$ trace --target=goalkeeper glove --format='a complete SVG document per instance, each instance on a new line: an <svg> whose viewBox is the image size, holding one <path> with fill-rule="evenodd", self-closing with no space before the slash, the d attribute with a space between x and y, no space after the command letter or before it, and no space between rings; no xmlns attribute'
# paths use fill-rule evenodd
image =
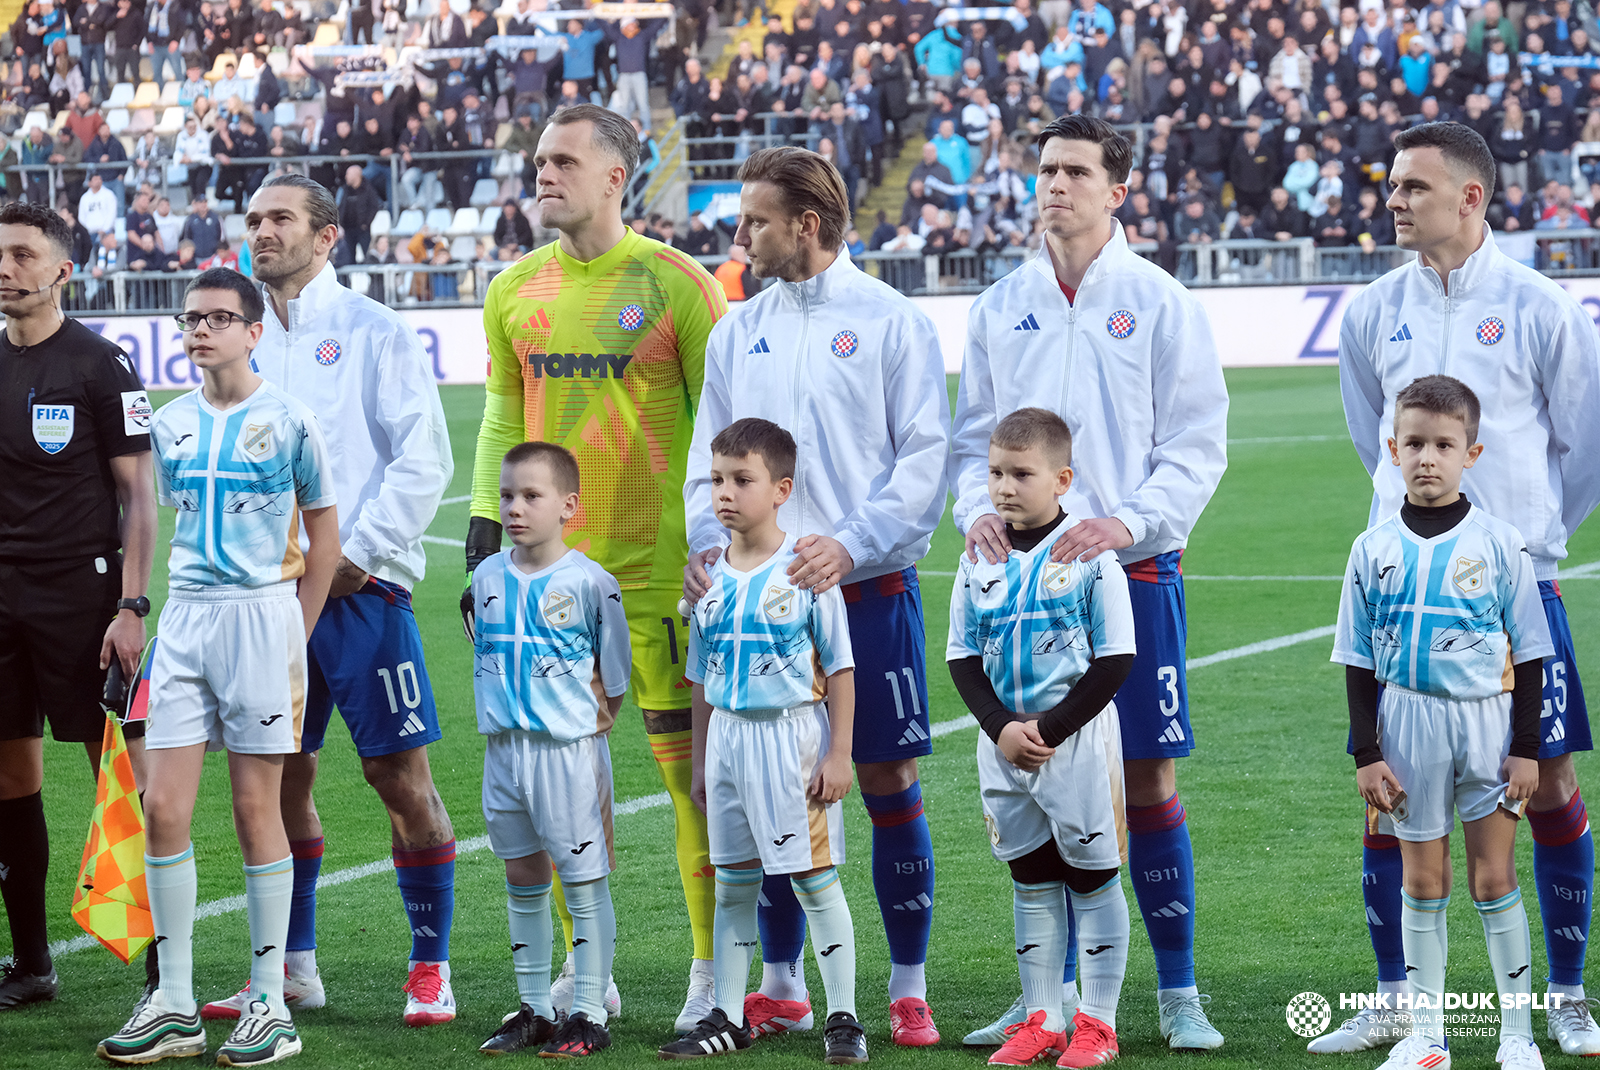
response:
<svg viewBox="0 0 1600 1070"><path fill-rule="evenodd" d="M498 522L482 517L474 516L469 519L469 528L466 541L466 586L462 594L460 604L465 635L472 642L475 638L475 624L474 601L471 586L472 575L478 565L501 549L502 527Z"/></svg>

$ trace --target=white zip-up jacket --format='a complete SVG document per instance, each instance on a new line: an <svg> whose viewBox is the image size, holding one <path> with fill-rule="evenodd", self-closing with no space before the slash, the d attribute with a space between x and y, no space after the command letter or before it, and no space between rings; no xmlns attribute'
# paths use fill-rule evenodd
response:
<svg viewBox="0 0 1600 1070"><path fill-rule="evenodd" d="M1552 280L1502 255L1485 225L1483 245L1450 275L1447 295L1436 271L1416 260L1375 280L1351 302L1341 326L1339 350L1341 388L1349 431L1360 458L1373 478L1374 494L1369 526L1398 511L1406 492L1399 468L1391 463L1386 441L1393 435L1394 401L1400 390L1422 375L1445 374L1459 379L1474 391L1482 405L1478 440L1486 447L1476 464L1463 473L1463 490L1477 506L1521 531L1540 580L1554 580L1569 536L1600 502L1600 343L1592 316Z"/></svg>
<svg viewBox="0 0 1600 1070"><path fill-rule="evenodd" d="M794 492L779 513L780 528L793 535L820 534L835 537L853 557L854 569L842 582L856 582L904 569L925 556L945 503L949 410L940 345L935 325L908 298L856 268L843 249L829 268L802 283L775 281L715 324L707 344L704 386L696 416L685 489L690 545L695 552L729 543L728 535L715 516L710 485L711 439L736 419L761 416L787 429L796 439L798 453Z"/></svg>
<svg viewBox="0 0 1600 1070"><path fill-rule="evenodd" d="M330 263L288 305L288 324L281 324L268 299L262 339L252 356L260 374L315 411L329 446L331 478L337 496L342 552L354 565L379 578L411 589L425 576L426 559L421 540L454 473L450 441L430 361L415 332L396 312L341 285Z"/></svg>
<svg viewBox="0 0 1600 1070"><path fill-rule="evenodd" d="M979 516L994 511L987 491L989 440L1000 417L1034 405L1058 413L1072 430L1074 482L1061 503L1068 513L1081 517L1115 517L1127 527L1134 544L1116 553L1124 566L1183 547L1226 469L1227 392L1210 324L1197 300L1172 277L1129 249L1120 222L1112 220L1112 237L1086 272L1072 304L1062 291L1047 248L990 287L972 304L952 436L951 479L957 498L953 516L964 533Z"/></svg>
<svg viewBox="0 0 1600 1070"><path fill-rule="evenodd" d="M175 139L173 149L173 160L182 162L186 156L190 159L187 166L210 165L213 161L210 150L211 142L210 132L197 127L196 133L192 137L184 131L180 131Z"/></svg>

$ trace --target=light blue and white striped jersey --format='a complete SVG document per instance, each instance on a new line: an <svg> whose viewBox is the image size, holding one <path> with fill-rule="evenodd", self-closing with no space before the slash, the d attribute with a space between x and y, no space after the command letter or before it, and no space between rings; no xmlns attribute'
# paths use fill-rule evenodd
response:
<svg viewBox="0 0 1600 1070"><path fill-rule="evenodd" d="M704 686L707 703L729 711L784 709L825 698L827 677L855 666L844 601L838 586L820 595L795 587L785 573L795 556L791 534L770 559L745 573L728 565L726 554L712 567L710 588L693 609L686 678Z"/></svg>
<svg viewBox="0 0 1600 1070"><path fill-rule="evenodd" d="M1057 533L1076 521L1065 516L1031 551L1012 550L1006 560L992 565L980 555L976 564L961 555L951 602L946 660L980 656L997 696L1006 708L1019 713L1043 714L1061 702L1096 657L1136 653L1134 624L1126 576L1114 551L1105 551L1089 562L1052 562L1049 555Z"/></svg>
<svg viewBox="0 0 1600 1070"><path fill-rule="evenodd" d="M265 381L248 398L224 411L210 405L199 387L157 410L150 429L160 504L177 507L177 518L169 562L169 583L179 589L222 585L263 586L298 578L305 570L299 539L300 511L335 505L327 446L314 414L302 403Z"/></svg>
<svg viewBox="0 0 1600 1070"><path fill-rule="evenodd" d="M479 731L485 735L514 730L542 733L563 742L609 732L613 719L605 700L626 693L631 672L631 644L618 581L580 551L568 550L556 563L530 574L513 564L509 549L484 560L472 574L475 620L474 685Z"/></svg>
<svg viewBox="0 0 1600 1070"><path fill-rule="evenodd" d="M1518 530L1474 506L1455 527L1429 540L1416 535L1397 513L1356 538L1344 579L1332 662L1373 669L1380 682L1450 699L1484 699L1512 689L1511 665L1552 656L1554 652L1531 557Z"/></svg>

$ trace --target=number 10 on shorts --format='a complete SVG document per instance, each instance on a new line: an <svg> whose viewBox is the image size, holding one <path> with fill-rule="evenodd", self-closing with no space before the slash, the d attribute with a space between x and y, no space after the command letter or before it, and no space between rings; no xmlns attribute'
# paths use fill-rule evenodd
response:
<svg viewBox="0 0 1600 1070"><path fill-rule="evenodd" d="M408 711L416 710L421 704L420 688L414 663L408 661L399 664L392 675L389 669L379 667L376 671L384 686L391 713L397 715L401 712L396 693L395 684L397 678L399 686L399 697Z"/></svg>

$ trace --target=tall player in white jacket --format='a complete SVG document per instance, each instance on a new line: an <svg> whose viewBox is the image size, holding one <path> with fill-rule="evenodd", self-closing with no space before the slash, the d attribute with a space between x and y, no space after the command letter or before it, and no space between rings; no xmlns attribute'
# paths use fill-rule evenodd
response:
<svg viewBox="0 0 1600 1070"><path fill-rule="evenodd" d="M1600 502L1600 346L1592 317L1554 282L1500 253L1484 220L1496 172L1484 139L1464 124L1432 122L1399 134L1388 207L1395 213L1397 243L1420 254L1417 260L1385 275L1352 301L1340 331L1340 372L1345 411L1354 446L1375 481L1371 523L1396 513L1406 490L1386 451L1397 394L1418 377L1445 373L1466 383L1481 398L1483 458L1464 476L1463 491L1475 505L1518 528L1532 558L1556 652L1545 664L1538 788L1528 807L1535 875L1548 954L1550 991L1565 994L1561 1010L1549 1012L1547 1030L1567 1054L1600 1054L1600 1034L1581 995L1594 880L1594 846L1570 754L1592 748L1588 719L1556 576L1569 536ZM1363 889L1382 990L1407 991L1401 936L1401 855L1386 816L1376 815L1365 832ZM1313 1043L1311 1051L1352 1051L1394 1042L1401 1035L1389 1015L1369 1010Z"/></svg>
<svg viewBox="0 0 1600 1070"><path fill-rule="evenodd" d="M945 379L936 328L908 299L855 267L840 245L848 220L847 199L836 168L816 153L789 147L757 151L741 166L741 218L735 242L748 250L755 275L777 281L721 319L710 336L685 489L691 556L684 587L695 602L709 585L705 565L718 557L729 538L712 511L710 441L740 417L763 417L790 431L799 446L794 492L780 512L780 526L798 536L791 574L799 586L821 592L841 583L852 635L859 638L853 756L873 830L873 877L890 949L891 1036L898 1045L923 1046L939 1041L928 1008L923 974L933 903L933 848L923 813L916 758L931 753L925 668L925 635L915 562L924 556L944 508L949 416ZM746 998L746 1018L761 1033L811 1026L800 961L806 920L786 878L767 881L762 920L764 975L761 990Z"/></svg>
<svg viewBox="0 0 1600 1070"><path fill-rule="evenodd" d="M301 176L287 174L265 182L250 202L246 221L255 278L263 282L267 307L263 336L253 355L260 375L315 411L326 429L340 514L341 555L327 603L308 648L309 682L301 753L286 758L282 790L283 813L294 860L294 895L286 951L286 997L292 1010L321 1006L325 997L315 964L315 885L323 851L322 829L312 796L319 750L335 704L350 730L367 780L378 792L391 818L397 877L412 945L404 1020L413 1026L440 1023L455 1017L447 961L453 902L455 841L449 818L432 783L425 746L441 737L409 591L423 578L426 561L421 539L454 472L449 439L430 363L413 330L395 312L341 285L328 258L337 235L336 208L326 188ZM206 1005L206 1017L235 1017L238 997Z"/></svg>
<svg viewBox="0 0 1600 1070"><path fill-rule="evenodd" d="M1194 864L1184 809L1177 795L1176 760L1194 748L1185 685L1186 620L1179 557L1226 467L1227 394L1209 323L1196 299L1169 275L1131 252L1113 212L1125 199L1132 147L1100 119L1064 115L1041 131L1038 198L1046 235L1040 254L990 287L972 306L952 438L951 472L957 526L965 533L968 551L998 562L1011 549L987 492L989 440L998 420L1024 406L1045 406L1068 422L1081 466L1062 506L1081 520L1058 539L1050 554L1054 560L1083 559L1114 549L1128 576L1138 648L1130 674L1116 695L1124 756L1130 875L1156 959L1160 1029L1174 1049L1221 1047L1224 1037L1206 1020L1194 973ZM1020 1001L998 1021L968 1036L969 1044L1002 1044L1004 1027L1027 1016ZM1077 999L1070 945L1065 995L1069 1021Z"/></svg>

